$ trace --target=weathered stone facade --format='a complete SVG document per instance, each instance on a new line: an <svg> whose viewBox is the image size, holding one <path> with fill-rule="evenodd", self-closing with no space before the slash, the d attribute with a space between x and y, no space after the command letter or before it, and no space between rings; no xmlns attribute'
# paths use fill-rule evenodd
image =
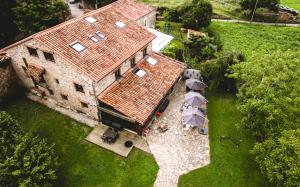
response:
<svg viewBox="0 0 300 187"><path fill-rule="evenodd" d="M151 12L138 20L137 21L138 24L142 26L144 26L148 28L153 28L153 29L155 28L156 18L156 11L153 11Z"/></svg>

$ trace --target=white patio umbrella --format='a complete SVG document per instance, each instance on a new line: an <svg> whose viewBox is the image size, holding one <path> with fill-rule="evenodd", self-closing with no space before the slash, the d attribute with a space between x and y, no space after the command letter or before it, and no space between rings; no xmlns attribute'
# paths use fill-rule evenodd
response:
<svg viewBox="0 0 300 187"><path fill-rule="evenodd" d="M191 108L184 110L182 114L183 121L184 123L189 125L193 127L200 126L201 126L206 123L205 122L206 119L203 113L199 110L195 108Z"/></svg>
<svg viewBox="0 0 300 187"><path fill-rule="evenodd" d="M184 102L194 107L199 107L206 104L208 102L200 93L191 91L192 92L187 92L189 93L185 94L185 100Z"/></svg>
<svg viewBox="0 0 300 187"><path fill-rule="evenodd" d="M190 78L197 79L202 81L203 79L201 75L200 70L190 69L185 69L184 73L184 77L189 79Z"/></svg>
<svg viewBox="0 0 300 187"><path fill-rule="evenodd" d="M194 90L204 90L207 86L206 84L197 79L187 79L185 83L185 84L189 89Z"/></svg>

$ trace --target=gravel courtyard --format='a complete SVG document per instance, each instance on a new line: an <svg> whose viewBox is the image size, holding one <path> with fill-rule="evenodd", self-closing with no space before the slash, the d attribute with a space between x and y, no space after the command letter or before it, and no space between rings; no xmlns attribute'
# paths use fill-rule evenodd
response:
<svg viewBox="0 0 300 187"><path fill-rule="evenodd" d="M170 98L170 103L167 109L159 119L159 122L151 127L151 131L147 138L150 149L156 160L160 168L154 185L156 187L176 187L178 182L179 176L197 168L205 166L210 163L209 148L209 142L208 135L202 135L198 134L197 130L184 130L181 120L181 113L180 109L184 99L185 89L184 83L182 80L176 87ZM157 129L157 127L162 124L168 124L169 130L161 134Z"/></svg>

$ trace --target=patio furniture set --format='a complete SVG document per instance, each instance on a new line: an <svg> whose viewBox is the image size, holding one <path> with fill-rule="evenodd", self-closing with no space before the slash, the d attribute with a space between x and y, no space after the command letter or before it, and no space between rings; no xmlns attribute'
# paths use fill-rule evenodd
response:
<svg viewBox="0 0 300 187"><path fill-rule="evenodd" d="M114 129L110 128L108 128L103 134L101 138L102 140L103 141L109 144L115 143L119 136L118 131Z"/></svg>
<svg viewBox="0 0 300 187"><path fill-rule="evenodd" d="M184 76L186 80L185 84L188 91L189 92L185 94L185 97L184 102L181 109L182 113L182 121L185 129L187 130L193 128L198 128L198 133L206 135L208 132L206 113L206 105L208 101L206 100L204 96L201 95L201 93L204 93L204 89L207 87L205 83L201 82L204 80L202 78L199 70L187 69L184 74Z"/></svg>

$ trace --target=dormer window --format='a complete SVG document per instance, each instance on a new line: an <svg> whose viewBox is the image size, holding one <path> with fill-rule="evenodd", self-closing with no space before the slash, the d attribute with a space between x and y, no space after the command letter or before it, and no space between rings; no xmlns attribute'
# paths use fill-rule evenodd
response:
<svg viewBox="0 0 300 187"><path fill-rule="evenodd" d="M153 65L157 64L157 60L153 59L155 58L150 57L148 59L147 57L147 62L152 65Z"/></svg>
<svg viewBox="0 0 300 187"><path fill-rule="evenodd" d="M29 47L27 47L28 51L31 57L32 56L38 57L38 54L36 49Z"/></svg>
<svg viewBox="0 0 300 187"><path fill-rule="evenodd" d="M92 35L88 37L92 40L92 41L96 43L96 42L100 42L99 41L95 36Z"/></svg>
<svg viewBox="0 0 300 187"><path fill-rule="evenodd" d="M86 49L85 46L84 46L78 42L73 42L75 43L70 44L71 47L78 52L81 52Z"/></svg>
<svg viewBox="0 0 300 187"><path fill-rule="evenodd" d="M87 22L92 24L96 22L97 20L94 18L90 16L85 18L84 18Z"/></svg>
<svg viewBox="0 0 300 187"><path fill-rule="evenodd" d="M124 28L126 26L125 23L124 23L120 21L119 21L117 22L116 23L117 27L122 28Z"/></svg>
<svg viewBox="0 0 300 187"><path fill-rule="evenodd" d="M105 35L103 35L100 31L96 31L98 32L94 33L102 39L106 38L105 37Z"/></svg>

